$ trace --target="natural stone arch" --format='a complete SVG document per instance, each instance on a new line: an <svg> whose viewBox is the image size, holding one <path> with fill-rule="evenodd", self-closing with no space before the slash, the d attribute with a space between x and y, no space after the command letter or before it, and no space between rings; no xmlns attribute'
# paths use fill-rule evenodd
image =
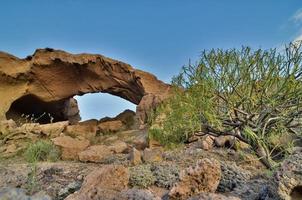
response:
<svg viewBox="0 0 302 200"><path fill-rule="evenodd" d="M143 97L151 94L157 96L159 100L167 97L171 87L159 80L153 75L143 71L134 69L128 64L99 55L91 54L70 54L66 52L47 48L38 50L31 56L25 59L21 59L5 53L0 53L0 94L1 98L0 105L0 120L8 117L11 113L12 103L19 102L29 97L35 97L41 104L57 104L51 107L60 107L74 96L89 93L103 92L118 96L135 104L140 105ZM139 107L139 112L144 112L145 105ZM56 116L61 113L53 113ZM144 118L141 122L145 122Z"/></svg>

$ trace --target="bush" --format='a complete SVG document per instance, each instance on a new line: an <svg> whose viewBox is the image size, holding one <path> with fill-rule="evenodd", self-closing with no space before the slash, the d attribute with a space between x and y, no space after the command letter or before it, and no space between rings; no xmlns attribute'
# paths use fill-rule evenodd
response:
<svg viewBox="0 0 302 200"><path fill-rule="evenodd" d="M290 142L277 144L272 142L271 138L277 138L286 133L301 136L302 98L302 53L300 44L296 43L288 46L284 53L279 53L274 49L253 51L248 47L244 47L240 50L233 49L229 50L214 50L202 52L200 61L194 65L184 66L180 74L173 78L174 94L157 110L150 129L150 135L164 144L185 142L191 136L209 134L214 136L231 135L244 142L249 144L265 165L271 168L274 163L272 159L275 155L286 154ZM156 117L165 115L165 120L158 125Z"/></svg>
<svg viewBox="0 0 302 200"><path fill-rule="evenodd" d="M179 169L176 165L166 164L164 165L156 165L152 167L152 171L154 176L155 176L155 185L165 188L170 189L179 179L180 170Z"/></svg>
<svg viewBox="0 0 302 200"><path fill-rule="evenodd" d="M50 142L48 141L41 140L33 144L30 144L26 150L24 154L25 158L27 162L32 163L39 161L53 161L51 162L57 161L60 157L60 152L58 148Z"/></svg>
<svg viewBox="0 0 302 200"><path fill-rule="evenodd" d="M130 168L130 180L129 178L130 185L135 186L141 188L145 188L149 186L154 184L155 180L155 178L151 170L151 165L147 164L145 165L141 165L135 166Z"/></svg>

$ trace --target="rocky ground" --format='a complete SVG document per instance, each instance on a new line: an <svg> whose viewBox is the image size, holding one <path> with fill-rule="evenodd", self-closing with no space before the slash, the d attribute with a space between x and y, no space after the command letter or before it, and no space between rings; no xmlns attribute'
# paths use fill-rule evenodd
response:
<svg viewBox="0 0 302 200"><path fill-rule="evenodd" d="M302 173L302 160L301 151L297 150L275 170L267 170L244 144L234 144L234 139L229 137L212 138L208 136L192 139L191 143L170 150L162 148L156 141L148 140L146 129L137 129L131 118L135 116L129 110L120 115L114 119L92 120L73 125L63 122L43 125L30 123L18 126L11 120L1 122L1 152L0 179L0 199L51 199L66 200L127 199L137 200L142 199L189 199L196 200L225 199L236 200L301 199ZM27 145L42 139L51 141L61 150L61 159L55 162L43 161L35 163L29 163L24 159L23 152Z"/></svg>

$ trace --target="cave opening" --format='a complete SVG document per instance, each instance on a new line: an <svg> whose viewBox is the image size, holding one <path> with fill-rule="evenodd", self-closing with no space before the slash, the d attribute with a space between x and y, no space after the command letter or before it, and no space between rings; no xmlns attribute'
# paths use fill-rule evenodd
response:
<svg viewBox="0 0 302 200"><path fill-rule="evenodd" d="M53 122L63 121L67 120L66 116L66 112L64 109L66 106L66 100L55 101L51 102L45 102L41 100L37 97L33 95L27 95L18 99L12 103L10 109L7 111L6 116L7 119L13 119L17 124L30 123L36 123L45 124Z"/></svg>
<svg viewBox="0 0 302 200"><path fill-rule="evenodd" d="M80 110L81 120L83 121L91 119L95 119L99 120L106 117L110 117L111 118L116 116L126 110L130 110L135 112L137 106L129 101L117 96L105 93L90 93L80 96L73 97L77 100L79 109Z"/></svg>
<svg viewBox="0 0 302 200"><path fill-rule="evenodd" d="M297 186L292 190L291 195L290 194L292 200L301 200L302 198L302 185L298 185L300 186Z"/></svg>

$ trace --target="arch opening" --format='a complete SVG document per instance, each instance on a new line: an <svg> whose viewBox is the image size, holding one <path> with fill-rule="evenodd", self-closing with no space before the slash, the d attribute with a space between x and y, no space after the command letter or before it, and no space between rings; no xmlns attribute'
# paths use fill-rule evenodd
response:
<svg viewBox="0 0 302 200"><path fill-rule="evenodd" d="M130 110L135 112L136 108L136 105L131 102L124 99L118 96L113 95L106 93L91 93L80 96L73 97L77 100L80 113L82 121L88 120L91 119L95 119L99 120L106 117L112 118L118 115L124 111L126 110Z"/></svg>

